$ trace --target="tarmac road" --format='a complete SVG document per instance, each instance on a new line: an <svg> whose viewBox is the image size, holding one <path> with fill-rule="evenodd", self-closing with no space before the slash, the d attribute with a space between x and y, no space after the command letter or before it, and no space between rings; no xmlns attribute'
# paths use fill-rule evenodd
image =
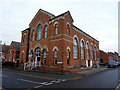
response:
<svg viewBox="0 0 120 90"><path fill-rule="evenodd" d="M54 80L56 79L52 80L43 78L39 78L28 76L24 76L24 74L23 72L20 73L23 73L23 75L20 75L15 72L16 73L5 71L2 72L2 88L22 88L30 90L34 88L113 88L113 90L117 87L118 83L118 68L109 68L109 69L99 72L92 74L81 78L70 80L72 79L68 80L64 79L57 80L59 79Z"/></svg>

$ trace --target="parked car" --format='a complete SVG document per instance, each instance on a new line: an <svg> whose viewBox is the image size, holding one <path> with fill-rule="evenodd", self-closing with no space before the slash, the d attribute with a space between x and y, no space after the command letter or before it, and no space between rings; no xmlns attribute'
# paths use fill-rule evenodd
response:
<svg viewBox="0 0 120 90"><path fill-rule="evenodd" d="M113 61L109 61L108 64L108 68L111 67L115 67L116 68L117 67L116 62L117 61L111 60Z"/></svg>

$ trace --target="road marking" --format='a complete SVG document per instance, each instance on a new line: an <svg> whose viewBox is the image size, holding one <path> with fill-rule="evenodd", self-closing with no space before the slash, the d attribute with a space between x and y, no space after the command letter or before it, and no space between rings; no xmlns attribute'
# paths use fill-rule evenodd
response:
<svg viewBox="0 0 120 90"><path fill-rule="evenodd" d="M28 80L22 79L16 79L19 80L32 83L38 84L42 84L40 82L36 82Z"/></svg>
<svg viewBox="0 0 120 90"><path fill-rule="evenodd" d="M43 86L44 85L40 85L33 88L38 88Z"/></svg>
<svg viewBox="0 0 120 90"><path fill-rule="evenodd" d="M46 83L48 84L43 84L45 85L49 85L54 83Z"/></svg>
<svg viewBox="0 0 120 90"><path fill-rule="evenodd" d="M59 83L61 81L59 80L57 81L55 81L55 83Z"/></svg>
<svg viewBox="0 0 120 90"><path fill-rule="evenodd" d="M0 75L0 77L9 77L5 75L4 75Z"/></svg>
<svg viewBox="0 0 120 90"><path fill-rule="evenodd" d="M44 85L49 82L41 82L43 83L39 83Z"/></svg>
<svg viewBox="0 0 120 90"><path fill-rule="evenodd" d="M120 84L119 84L115 90L119 90L120 88Z"/></svg>

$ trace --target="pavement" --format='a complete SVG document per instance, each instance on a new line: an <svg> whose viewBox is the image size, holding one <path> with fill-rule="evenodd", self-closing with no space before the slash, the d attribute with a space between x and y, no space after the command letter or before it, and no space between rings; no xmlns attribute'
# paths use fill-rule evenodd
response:
<svg viewBox="0 0 120 90"><path fill-rule="evenodd" d="M85 76L91 75L91 74L103 71L107 69L107 67L103 66L99 68L94 68L90 70L82 71L75 73L69 73L65 74L59 73L46 72L32 71L28 71L20 70L13 68L4 68L1 70L6 71L10 73L14 73L20 75L31 77L38 78L46 79L51 80L73 80L81 78Z"/></svg>

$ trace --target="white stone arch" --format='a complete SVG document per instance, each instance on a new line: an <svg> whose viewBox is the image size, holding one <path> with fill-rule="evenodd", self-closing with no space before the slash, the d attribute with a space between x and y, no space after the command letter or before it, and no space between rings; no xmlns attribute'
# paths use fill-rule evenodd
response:
<svg viewBox="0 0 120 90"><path fill-rule="evenodd" d="M69 50L71 53L71 50L69 46L67 46L66 51Z"/></svg>
<svg viewBox="0 0 120 90"><path fill-rule="evenodd" d="M57 52L58 50L57 46L54 46L53 48L53 52L56 48Z"/></svg>
<svg viewBox="0 0 120 90"><path fill-rule="evenodd" d="M65 24L70 26L70 23L68 22Z"/></svg>
<svg viewBox="0 0 120 90"><path fill-rule="evenodd" d="M90 49L90 45L88 40L85 45L89 44L88 45L88 49Z"/></svg>
<svg viewBox="0 0 120 90"><path fill-rule="evenodd" d="M48 48L45 44L45 47L44 45L42 49L44 50L45 49L48 53Z"/></svg>
<svg viewBox="0 0 120 90"><path fill-rule="evenodd" d="M32 47L29 51L30 54L33 49Z"/></svg>
<svg viewBox="0 0 120 90"><path fill-rule="evenodd" d="M47 22L45 23L43 29L46 25L48 28L49 24Z"/></svg>
<svg viewBox="0 0 120 90"><path fill-rule="evenodd" d="M83 40L84 48L86 44L85 43L84 39L82 38L80 41L80 46L81 48L81 43Z"/></svg>
<svg viewBox="0 0 120 90"><path fill-rule="evenodd" d="M56 23L58 26L58 21L54 21L56 22L52 25L55 26Z"/></svg>
<svg viewBox="0 0 120 90"><path fill-rule="evenodd" d="M37 43L34 48L33 51L34 53L36 48L40 48L40 50L42 50L42 46L38 43Z"/></svg>
<svg viewBox="0 0 120 90"><path fill-rule="evenodd" d="M32 28L31 31L32 34L33 30L35 31L35 28Z"/></svg>
<svg viewBox="0 0 120 90"><path fill-rule="evenodd" d="M73 37L73 41L75 37L76 38L79 45L79 40L77 35L74 35Z"/></svg>
<svg viewBox="0 0 120 90"><path fill-rule="evenodd" d="M39 21L36 26L35 31L37 30L38 25L41 25L42 26L42 30L44 25L42 24L43 23Z"/></svg>

